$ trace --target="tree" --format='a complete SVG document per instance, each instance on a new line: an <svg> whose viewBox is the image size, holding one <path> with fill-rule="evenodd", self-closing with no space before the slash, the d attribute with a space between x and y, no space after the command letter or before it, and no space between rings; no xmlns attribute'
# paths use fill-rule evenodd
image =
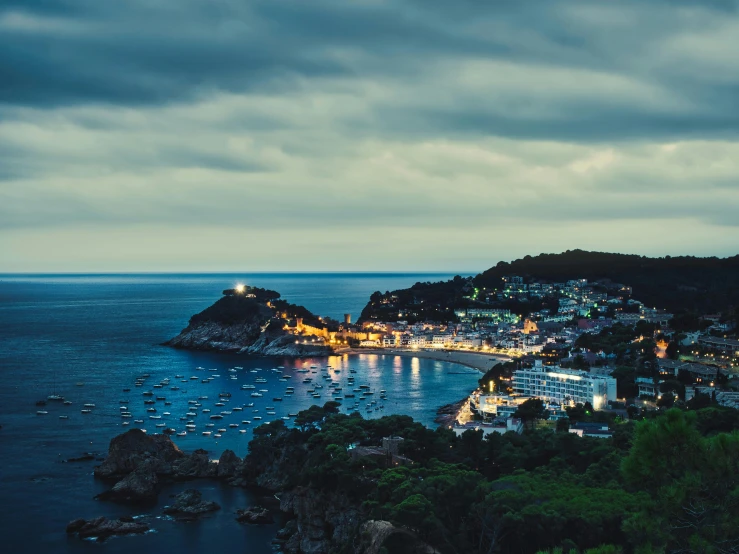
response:
<svg viewBox="0 0 739 554"><path fill-rule="evenodd" d="M721 433L709 438L702 437L696 428L696 413L671 409L662 416L638 424L632 449L621 465L625 481L636 490L645 490L653 500L641 504L639 513L625 522L624 529L629 537L638 545L650 545L659 551L704 552L734 552L739 550L739 538L736 533L736 523L739 519L739 482L736 477L739 472L739 433Z"/></svg>
<svg viewBox="0 0 739 554"><path fill-rule="evenodd" d="M668 358L674 360L678 360L679 348L677 342L671 340L668 344L665 351Z"/></svg>
<svg viewBox="0 0 739 554"><path fill-rule="evenodd" d="M547 417L545 404L541 399L535 398L530 398L522 403L518 408L514 414L514 417L522 419L527 426L532 427L535 420L540 419L544 419Z"/></svg>
<svg viewBox="0 0 739 554"><path fill-rule="evenodd" d="M421 494L415 494L406 498L401 502L392 508L391 514L391 518L398 523L415 531L422 535L426 535L435 525L433 514L433 505L426 497Z"/></svg>
<svg viewBox="0 0 739 554"><path fill-rule="evenodd" d="M565 433L569 432L570 422L569 418L559 418L556 423L556 428L557 432L561 432Z"/></svg>

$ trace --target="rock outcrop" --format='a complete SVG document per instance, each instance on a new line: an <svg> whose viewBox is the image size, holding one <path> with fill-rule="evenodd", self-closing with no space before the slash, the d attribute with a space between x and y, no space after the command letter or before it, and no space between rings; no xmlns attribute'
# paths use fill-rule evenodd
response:
<svg viewBox="0 0 739 554"><path fill-rule="evenodd" d="M271 513L266 508L260 507L251 507L244 510L237 510L237 515L236 520L241 523L256 524L269 524L274 522L274 519Z"/></svg>
<svg viewBox="0 0 739 554"><path fill-rule="evenodd" d="M200 478L214 477L217 472L217 465L209 459L208 452L202 449L197 449L191 455L180 458L172 464L171 471L172 477L178 480L184 480Z"/></svg>
<svg viewBox="0 0 739 554"><path fill-rule="evenodd" d="M180 460L186 456L174 443L168 436L156 434L149 435L138 429L132 429L112 439L109 448L108 455L101 465L95 468L94 473L96 477L104 479L113 479L120 478L144 466L157 474L171 474L173 462Z"/></svg>
<svg viewBox="0 0 739 554"><path fill-rule="evenodd" d="M357 531L362 520L358 506L344 496L328 494L304 487L299 487L282 495L280 501L280 509L295 517L296 532L285 541L283 548L287 553L317 554L331 551L333 546L348 544Z"/></svg>
<svg viewBox="0 0 739 554"><path fill-rule="evenodd" d="M207 513L219 510L221 509L220 505L215 502L202 500L202 493L196 489L187 489L176 496L174 502L162 510L164 514L171 515L179 520L193 520Z"/></svg>
<svg viewBox="0 0 739 554"><path fill-rule="evenodd" d="M128 517L122 517L118 519L108 519L104 517L99 517L89 520L81 519L77 519L69 523L66 528L67 534L75 534L82 539L95 538L99 541L103 541L112 536L118 535L141 534L146 532L150 529L149 525L143 522L136 521L132 518Z"/></svg>
<svg viewBox="0 0 739 554"><path fill-rule="evenodd" d="M97 478L116 481L115 485L109 490L98 495L96 499L133 503L146 503L155 500L158 493L160 480L178 481L201 478L229 478L238 477L243 462L231 451L226 451L221 457L223 465L210 460L206 450L199 449L188 455L181 451L167 435L148 435L138 429L132 429L111 440L108 455L100 466L96 467L94 473Z"/></svg>
<svg viewBox="0 0 739 554"><path fill-rule="evenodd" d="M222 454L219 459L217 466L217 477L228 479L235 477L240 471L243 464L241 459L231 450L226 449Z"/></svg>
<svg viewBox="0 0 739 554"><path fill-rule="evenodd" d="M105 500L124 503L143 504L155 502L159 491L159 480L155 472L151 467L141 466L116 483L111 489L96 496L95 498L101 500Z"/></svg>

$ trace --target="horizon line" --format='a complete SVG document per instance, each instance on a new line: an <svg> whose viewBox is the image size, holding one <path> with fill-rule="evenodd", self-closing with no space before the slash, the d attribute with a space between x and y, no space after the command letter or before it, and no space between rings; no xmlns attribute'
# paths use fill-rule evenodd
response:
<svg viewBox="0 0 739 554"><path fill-rule="evenodd" d="M33 275L44 276L103 276L126 275L247 275L370 275L477 275L480 271L408 270L379 271L361 270L352 271L342 270L333 271L329 270L305 271L275 270L277 271L262 270L264 271L112 271L108 272L102 271L30 271L0 272L0 277L5 276Z"/></svg>

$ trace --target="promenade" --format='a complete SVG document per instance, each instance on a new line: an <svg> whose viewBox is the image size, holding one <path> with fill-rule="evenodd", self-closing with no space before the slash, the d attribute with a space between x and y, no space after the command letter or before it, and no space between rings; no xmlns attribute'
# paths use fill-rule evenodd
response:
<svg viewBox="0 0 739 554"><path fill-rule="evenodd" d="M469 367L480 371L484 373L496 364L502 362L511 360L508 356L502 355L477 352L453 350L437 350L386 348L348 348L350 349L337 350L337 354L373 354L380 355L414 357L455 363Z"/></svg>

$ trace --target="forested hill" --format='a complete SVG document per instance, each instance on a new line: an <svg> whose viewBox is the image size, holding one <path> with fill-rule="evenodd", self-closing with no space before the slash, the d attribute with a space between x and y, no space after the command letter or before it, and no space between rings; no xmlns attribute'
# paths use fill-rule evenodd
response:
<svg viewBox="0 0 739 554"><path fill-rule="evenodd" d="M703 313L722 311L739 306L739 255L728 258L671 257L655 258L635 255L569 250L564 253L529 256L510 262L501 262L471 279L458 278L442 283L419 283L408 289L374 294L360 316L363 321L371 319L389 321L406 319L413 321L425 319L446 320L453 319L453 309L466 306L484 307L476 299L476 289L488 291L501 288L503 276L522 276L528 281L560 282L580 278L592 281L606 279L633 287L633 297L649 306L661 308L674 312L690 311ZM500 307L516 309L508 303L497 303Z"/></svg>
<svg viewBox="0 0 739 554"><path fill-rule="evenodd" d="M559 254L542 254L534 257L528 256L510 263L502 262L474 278L476 286L492 288L499 286L503 277L507 275L515 275L552 281L560 281L577 278L585 278L589 280L607 279L633 287L633 296L648 305L675 311L687 310L705 312L720 311L739 304L739 255L728 258L707 257L703 258L689 256L677 257L650 258L643 256L572 250Z"/></svg>

